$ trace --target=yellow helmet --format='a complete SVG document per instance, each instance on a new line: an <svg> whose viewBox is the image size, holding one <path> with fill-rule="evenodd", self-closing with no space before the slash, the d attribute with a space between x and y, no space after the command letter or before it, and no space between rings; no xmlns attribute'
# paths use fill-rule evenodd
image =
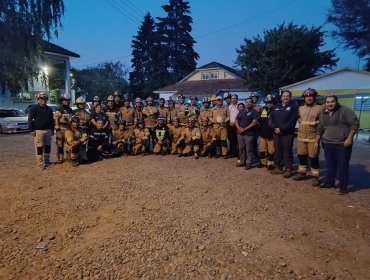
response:
<svg viewBox="0 0 370 280"><path fill-rule="evenodd" d="M77 98L75 103L78 104L85 104L86 102L86 101L83 97L79 97Z"/></svg>
<svg viewBox="0 0 370 280"><path fill-rule="evenodd" d="M217 99L216 95L212 95L211 97L211 101L216 101Z"/></svg>
<svg viewBox="0 0 370 280"><path fill-rule="evenodd" d="M47 100L48 99L48 95L46 93L42 92L41 92L37 94L36 97L37 100L42 99L46 99Z"/></svg>

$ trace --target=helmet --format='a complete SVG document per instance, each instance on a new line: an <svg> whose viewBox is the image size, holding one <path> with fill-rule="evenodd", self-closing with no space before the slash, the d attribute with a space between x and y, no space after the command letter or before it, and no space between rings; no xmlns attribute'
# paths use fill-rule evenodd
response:
<svg viewBox="0 0 370 280"><path fill-rule="evenodd" d="M139 118L137 121L137 124L145 124L144 119L143 118Z"/></svg>
<svg viewBox="0 0 370 280"><path fill-rule="evenodd" d="M128 96L124 97L122 101L125 102L129 102L130 101L128 97L126 97Z"/></svg>
<svg viewBox="0 0 370 280"><path fill-rule="evenodd" d="M231 99L231 95L230 92L225 92L223 96L224 99Z"/></svg>
<svg viewBox="0 0 370 280"><path fill-rule="evenodd" d="M165 117L163 115L159 115L157 119L157 120L161 120L165 121Z"/></svg>
<svg viewBox="0 0 370 280"><path fill-rule="evenodd" d="M194 100L198 101L198 97L196 96L191 96L190 99L193 100Z"/></svg>
<svg viewBox="0 0 370 280"><path fill-rule="evenodd" d="M259 96L257 92L252 92L250 96L251 97L257 97L258 99Z"/></svg>
<svg viewBox="0 0 370 280"><path fill-rule="evenodd" d="M80 121L78 117L79 116L73 115L69 120L69 124L71 124L73 122L78 122L79 124Z"/></svg>
<svg viewBox="0 0 370 280"><path fill-rule="evenodd" d="M202 102L203 103L209 102L208 103L212 100L208 97L203 97Z"/></svg>
<svg viewBox="0 0 370 280"><path fill-rule="evenodd" d="M135 103L140 102L141 103L142 102L141 98L137 97L135 100Z"/></svg>
<svg viewBox="0 0 370 280"><path fill-rule="evenodd" d="M222 97L221 96L217 96L215 100L218 101L222 101Z"/></svg>
<svg viewBox="0 0 370 280"><path fill-rule="evenodd" d="M265 97L264 101L265 103L269 102L274 103L276 103L276 99L274 95L270 94L269 94Z"/></svg>
<svg viewBox="0 0 370 280"><path fill-rule="evenodd" d="M179 118L177 116L173 116L172 119L172 121L176 121L179 122Z"/></svg>
<svg viewBox="0 0 370 280"><path fill-rule="evenodd" d="M185 99L184 95L178 95L178 99L183 98L181 99Z"/></svg>
<svg viewBox="0 0 370 280"><path fill-rule="evenodd" d="M160 98L159 101L161 101L165 102L165 99L164 98Z"/></svg>
<svg viewBox="0 0 370 280"><path fill-rule="evenodd" d="M75 103L78 104L85 104L86 102L86 100L82 97L78 97L80 98L77 98Z"/></svg>
<svg viewBox="0 0 370 280"><path fill-rule="evenodd" d="M170 99L168 101L169 105L171 102L172 104L175 103L174 100Z"/></svg>
<svg viewBox="0 0 370 280"><path fill-rule="evenodd" d="M217 99L216 95L212 95L211 97L211 101L216 101Z"/></svg>
<svg viewBox="0 0 370 280"><path fill-rule="evenodd" d="M305 90L302 95L303 99L304 97L308 97L313 96L315 98L318 94L316 90L311 88L309 88Z"/></svg>
<svg viewBox="0 0 370 280"><path fill-rule="evenodd" d="M64 93L60 95L59 100L60 101L64 101L65 100L69 101L70 100L70 96L66 93Z"/></svg>
<svg viewBox="0 0 370 280"><path fill-rule="evenodd" d="M151 97L147 97L146 100L146 102L153 101L153 98Z"/></svg>
<svg viewBox="0 0 370 280"><path fill-rule="evenodd" d="M126 121L124 119L120 118L117 123L119 124L117 125L126 125Z"/></svg>
<svg viewBox="0 0 370 280"><path fill-rule="evenodd" d="M114 101L114 99L113 95L110 95L107 97L107 101Z"/></svg>
<svg viewBox="0 0 370 280"><path fill-rule="evenodd" d="M41 92L37 94L36 97L37 100L42 99L46 99L47 100L48 99L48 95L46 93L42 92Z"/></svg>
<svg viewBox="0 0 370 280"><path fill-rule="evenodd" d="M93 102L100 102L101 101L99 96L94 96L93 98Z"/></svg>
<svg viewBox="0 0 370 280"><path fill-rule="evenodd" d="M120 96L119 92L117 91L116 90L113 94L114 98L116 96Z"/></svg>

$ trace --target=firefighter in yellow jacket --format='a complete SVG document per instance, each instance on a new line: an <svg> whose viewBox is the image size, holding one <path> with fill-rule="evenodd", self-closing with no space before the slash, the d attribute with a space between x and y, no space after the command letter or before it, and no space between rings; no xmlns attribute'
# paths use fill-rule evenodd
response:
<svg viewBox="0 0 370 280"><path fill-rule="evenodd" d="M90 113L85 109L86 103L86 102L85 98L81 97L80 97L76 99L77 110L76 108L74 111L74 116L77 116L80 122L80 128L82 128L84 132L87 132L89 128L90 124Z"/></svg>
<svg viewBox="0 0 370 280"><path fill-rule="evenodd" d="M184 141L185 143L185 148L179 156L185 156L190 155L193 151L194 153L194 157L195 159L199 159L199 148L201 136L199 128L195 127L196 119L192 117L188 119L188 126L183 130L182 135L179 142Z"/></svg>
<svg viewBox="0 0 370 280"><path fill-rule="evenodd" d="M126 127L126 121L123 119L119 119L118 122L118 128L114 130L112 134L113 138L113 142L112 143L118 152L120 154L124 154L128 155L129 153L131 141L131 137L133 132L132 129Z"/></svg>
<svg viewBox="0 0 370 280"><path fill-rule="evenodd" d="M70 103L70 97L66 93L62 93L59 99L59 100L61 104L60 105L54 114L54 120L56 133L57 155L57 159L56 163L62 163L64 160L64 149L65 135L65 131L68 129L69 123L70 118L74 115L73 111L69 105Z"/></svg>
<svg viewBox="0 0 370 280"><path fill-rule="evenodd" d="M145 127L145 123L143 119L141 118L137 120L137 126L134 130L133 132L134 144L132 151L132 155L137 155L139 152L143 155L147 155L149 152L149 141L150 133L149 129Z"/></svg>
<svg viewBox="0 0 370 280"><path fill-rule="evenodd" d="M133 128L135 120L135 110L134 108L130 106L130 101L128 97L125 97L123 100L123 106L119 109L118 118L121 119L125 120L127 129L128 128Z"/></svg>
<svg viewBox="0 0 370 280"><path fill-rule="evenodd" d="M207 117L208 120L211 113L211 109L210 107L211 103L211 99L208 97L203 97L202 101L203 105L203 109L200 112L199 119L199 123L201 123L201 120L203 117Z"/></svg>
<svg viewBox="0 0 370 280"><path fill-rule="evenodd" d="M214 145L216 140L215 134L213 129L208 123L208 117L205 116L201 118L200 128L202 144L201 156L204 157L208 154L210 158L214 156L215 154L215 149Z"/></svg>
<svg viewBox="0 0 370 280"><path fill-rule="evenodd" d="M174 155L181 154L183 150L184 146L180 139L182 135L184 128L180 126L179 122L179 118L176 116L175 115L172 119L172 125L169 126L170 134L170 136L172 144L171 154Z"/></svg>
<svg viewBox="0 0 370 280"><path fill-rule="evenodd" d="M223 101L221 96L217 96L217 101L215 107L212 108L209 118L210 122L213 126L214 131L216 139L217 139L216 144L217 147L221 146L221 153L224 158L227 159L227 128L230 118L230 112L228 107L223 106ZM218 157L218 155L215 156Z"/></svg>
<svg viewBox="0 0 370 280"><path fill-rule="evenodd" d="M311 168L311 175L313 178L311 182L312 186L316 187L319 186L319 146L316 140L316 136L318 124L319 116L322 110L322 106L315 104L316 98L318 94L315 89L309 88L303 92L302 96L304 99L305 104L299 107L298 114L298 118L299 126L297 138L298 141L297 146L297 151L299 163L298 172L292 179L297 181L302 180L306 177L308 166L308 161L310 162Z"/></svg>
<svg viewBox="0 0 370 280"><path fill-rule="evenodd" d="M180 127L181 126L185 127L187 123L187 116L189 113L189 108L188 104L185 103L185 98L183 95L179 95L178 98L178 102L179 103L175 104L175 108L177 111L177 115L179 119L180 123Z"/></svg>
<svg viewBox="0 0 370 280"><path fill-rule="evenodd" d="M76 116L72 116L69 122L69 127L65 132L65 139L64 146L67 156L67 160L71 162L74 166L78 166L80 162L80 150L82 146L86 145L88 137L86 131L85 133L81 127L80 129L80 122L78 117Z"/></svg>

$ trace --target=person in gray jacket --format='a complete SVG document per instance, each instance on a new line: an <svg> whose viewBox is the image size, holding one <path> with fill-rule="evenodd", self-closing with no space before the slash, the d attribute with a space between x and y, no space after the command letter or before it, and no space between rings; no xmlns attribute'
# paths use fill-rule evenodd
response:
<svg viewBox="0 0 370 280"><path fill-rule="evenodd" d="M325 100L325 109L320 113L318 128L316 138L316 145L318 145L320 140L321 140L324 151L325 159L327 167L327 173L323 184L320 185L321 188L334 188L336 178L339 182L340 194L346 194L348 190L349 164L352 150L353 138L359 126L359 121L354 111L338 103L338 98L333 94L329 94Z"/></svg>

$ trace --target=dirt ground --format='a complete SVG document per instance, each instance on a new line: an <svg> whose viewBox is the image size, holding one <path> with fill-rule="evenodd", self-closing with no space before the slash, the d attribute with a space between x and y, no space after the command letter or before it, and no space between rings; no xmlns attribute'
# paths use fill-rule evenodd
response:
<svg viewBox="0 0 370 280"><path fill-rule="evenodd" d="M36 167L31 134L0 135L0 279L255 279L370 279L370 143L362 141L355 143L351 165L350 194L339 197L337 188L328 190L312 188L309 181L299 182L269 174L263 169L246 170L235 167L236 159L179 158L172 156L121 157L75 168L66 163L53 166L41 171ZM40 242L47 242L46 249L35 249ZM56 150L53 142L52 153Z"/></svg>

